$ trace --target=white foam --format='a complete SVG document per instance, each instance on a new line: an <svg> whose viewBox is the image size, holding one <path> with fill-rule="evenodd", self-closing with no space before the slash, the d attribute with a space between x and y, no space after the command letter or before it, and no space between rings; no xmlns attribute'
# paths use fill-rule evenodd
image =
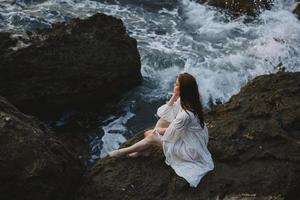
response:
<svg viewBox="0 0 300 200"><path fill-rule="evenodd" d="M245 23L245 15L233 20L220 10L206 5L201 5L189 0L180 0L177 8L170 10L162 9L155 13L149 12L141 8L117 5L111 5L89 0L63 0L49 0L39 4L19 5L2 4L0 8L0 14L4 19L0 24L0 31L20 31L31 28L37 24L45 26L57 21L64 21L76 17L84 18L98 12L113 15L123 20L130 35L137 39L139 51L141 55L142 67L141 71L145 81L139 91L143 100L150 102L154 100L166 98L166 94L170 94L177 74L183 72L188 72L194 75L198 82L204 105L208 106L210 99L226 102L232 95L236 94L247 81L259 75L277 72L277 65L282 65L289 71L300 71L300 22L292 12L294 0L275 0L273 9L264 11L253 21ZM125 140L121 132L126 132L126 123L122 117L104 127L105 134L102 140L105 147L101 151L101 155L105 155L109 151L116 148ZM13 19L19 19L20 23L14 21ZM108 133L114 129L115 133Z"/></svg>
<svg viewBox="0 0 300 200"><path fill-rule="evenodd" d="M173 33L161 36L159 35L148 38L150 44L142 48L142 57L143 65L142 72L143 76L149 78L158 83L156 88L144 95L147 99L160 98L164 98L166 93L169 93L174 80L177 74L186 71L192 73L198 81L204 104L208 105L210 98L224 102L228 100L232 95L236 94L243 85L250 79L263 74L273 73L278 70L277 66L282 64L289 71L300 71L300 62L299 58L300 50L300 24L298 20L291 11L291 2L278 1L273 10L269 11L265 11L259 16L257 20L251 23L244 23L245 15L229 21L223 19L227 17L215 9L187 0L182 0L183 10L183 18L186 25L192 32L178 28L178 23L176 20L177 25ZM173 55L173 59L178 59L184 62L184 67L173 63L169 66L160 69L157 65L161 65L160 59L153 63L153 58L147 59L149 53L155 53L159 49L161 59L165 59L163 55L166 54Z"/></svg>
<svg viewBox="0 0 300 200"><path fill-rule="evenodd" d="M183 0L184 9L186 18L186 23L194 28L199 36L206 39L205 50L206 48L205 62L199 63L192 57L189 58L195 61L189 61L185 70L191 72L197 77L202 95L206 104L211 96L215 99L221 99L223 102L228 100L232 95L237 93L241 87L250 79L258 75L276 72L276 66L282 64L290 71L299 71L300 68L294 66L299 66L300 62L299 58L300 50L299 42L300 36L300 24L298 20L291 12L290 4L279 2L277 7L270 11L264 11L256 22L243 24L244 16L228 22L224 22L219 19L220 13L215 10L188 0ZM235 32L237 37L232 37ZM205 43L201 39L198 41Z"/></svg>
<svg viewBox="0 0 300 200"><path fill-rule="evenodd" d="M126 139L123 135L127 130L126 126L125 125L129 119L136 115L128 111L125 115L118 118L106 125L101 127L104 132L104 135L101 140L103 141L102 146L100 154L100 158L102 158L106 156L108 152L119 148L120 144L125 143Z"/></svg>

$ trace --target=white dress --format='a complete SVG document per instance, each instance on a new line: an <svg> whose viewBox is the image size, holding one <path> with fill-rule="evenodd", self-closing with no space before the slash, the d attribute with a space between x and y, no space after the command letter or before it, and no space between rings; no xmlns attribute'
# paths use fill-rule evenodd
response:
<svg viewBox="0 0 300 200"><path fill-rule="evenodd" d="M158 108L157 115L161 118L171 123L170 124L162 137L163 151L166 158L165 163L169 165L175 170L176 174L182 177L189 183L191 187L197 187L203 176L209 171L214 170L214 164L210 153L207 148L208 140L208 130L205 125L203 129L198 121L198 118L190 111L185 111L181 108L180 101L179 97L176 102L171 106L165 104Z"/></svg>

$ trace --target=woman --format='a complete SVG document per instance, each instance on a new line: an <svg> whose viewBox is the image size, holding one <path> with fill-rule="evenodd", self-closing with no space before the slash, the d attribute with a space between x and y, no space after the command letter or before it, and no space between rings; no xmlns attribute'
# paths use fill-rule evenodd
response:
<svg viewBox="0 0 300 200"><path fill-rule="evenodd" d="M183 177L192 187L196 187L204 175L209 171L213 170L214 166L210 153L207 148L208 140L208 130L204 123L203 112L202 106L199 95L197 82L193 76L187 73L184 73L179 75L176 80L171 99L165 104L158 108L157 113L160 118L153 130L145 132L145 138L131 146L110 152L108 156L115 157L120 157L128 154L130 156L147 155L150 148L154 145L162 147L166 160L165 159L166 164L171 166L179 176Z"/></svg>

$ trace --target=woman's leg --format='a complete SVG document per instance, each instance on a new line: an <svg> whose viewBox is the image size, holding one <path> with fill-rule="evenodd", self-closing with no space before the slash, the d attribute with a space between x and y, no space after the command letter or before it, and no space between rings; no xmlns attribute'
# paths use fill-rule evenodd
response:
<svg viewBox="0 0 300 200"><path fill-rule="evenodd" d="M148 130L144 132L144 137L147 137L154 134L154 129L150 129L152 130Z"/></svg>
<svg viewBox="0 0 300 200"><path fill-rule="evenodd" d="M125 155L128 154L135 152L142 152L149 148L150 147L154 145L157 146L162 146L162 142L160 137L156 135L151 135L147 137L129 147L124 148L113 151L109 153L109 156L112 157L120 157Z"/></svg>
<svg viewBox="0 0 300 200"><path fill-rule="evenodd" d="M160 118L157 122L155 126L155 128L144 132L144 134L145 138L142 140L129 147L116 150L109 153L109 156L114 157L123 156L121 155L129 154L129 156L134 157L136 157L142 154L142 155L146 155L146 156L150 154L152 149L151 147L154 145L162 146L162 143L160 137L154 134L154 130L155 129L160 128L166 128L168 127L170 123Z"/></svg>
<svg viewBox="0 0 300 200"><path fill-rule="evenodd" d="M149 130L144 132L144 134L145 138L151 136L151 135L155 135L154 130L160 128L166 128L168 127L170 123L165 120L164 121L161 117L157 122L154 129ZM149 146L149 147L142 151L136 152L135 152L128 154L130 157L137 157L141 155L148 156L150 155L153 148L151 147L153 146Z"/></svg>
<svg viewBox="0 0 300 200"><path fill-rule="evenodd" d="M166 128L171 124L169 122L161 118L157 121L157 122L154 129L159 128Z"/></svg>
<svg viewBox="0 0 300 200"><path fill-rule="evenodd" d="M166 128L168 127L170 123L165 120L164 121L161 117L157 122L154 129L149 130L144 132L144 136L147 137L154 134L154 130L160 128Z"/></svg>

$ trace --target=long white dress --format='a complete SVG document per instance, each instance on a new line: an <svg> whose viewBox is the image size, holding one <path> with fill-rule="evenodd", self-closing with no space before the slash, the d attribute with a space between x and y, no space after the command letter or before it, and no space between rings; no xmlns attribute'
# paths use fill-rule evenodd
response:
<svg viewBox="0 0 300 200"><path fill-rule="evenodd" d="M208 130L205 125L203 129L198 121L198 118L190 111L185 111L181 108L180 101L179 97L176 102L171 106L165 104L158 108L157 115L161 118L171 123L170 124L161 138L163 146L163 151L166 158L165 163L169 165L175 170L176 174L182 177L189 183L191 187L197 187L203 176L208 172L214 169L214 164L210 153L207 148L208 140Z"/></svg>

